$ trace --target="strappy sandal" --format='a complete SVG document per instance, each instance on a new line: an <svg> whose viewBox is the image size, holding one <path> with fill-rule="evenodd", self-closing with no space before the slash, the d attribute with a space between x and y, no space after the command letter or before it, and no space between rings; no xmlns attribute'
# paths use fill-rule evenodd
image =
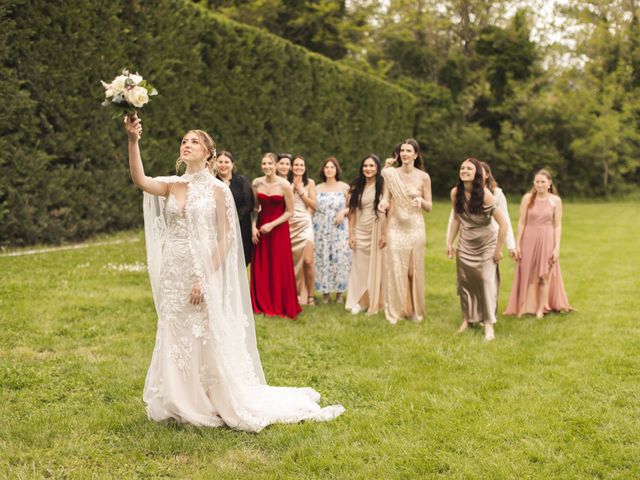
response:
<svg viewBox="0 0 640 480"><path fill-rule="evenodd" d="M309 296L307 300L307 305L310 306L315 306L315 298L313 296Z"/></svg>

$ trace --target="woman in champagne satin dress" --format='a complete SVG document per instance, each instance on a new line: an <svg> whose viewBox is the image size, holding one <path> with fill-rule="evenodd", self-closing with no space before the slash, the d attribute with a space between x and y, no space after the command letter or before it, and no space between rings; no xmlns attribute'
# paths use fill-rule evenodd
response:
<svg viewBox="0 0 640 480"><path fill-rule="evenodd" d="M455 214L452 222L447 254L449 258L456 257L457 286L463 320L458 332L466 330L471 324L483 323L486 341L493 340L495 335L493 326L496 322L499 286L498 263L502 257L502 248L506 233L506 221L500 210L496 208L495 200L489 189L484 186L484 178L482 166L476 158L468 158L461 164L457 186L451 190L451 199ZM497 237L492 226L492 218L495 218L499 228ZM452 244L459 232L460 234L457 251Z"/></svg>
<svg viewBox="0 0 640 480"><path fill-rule="evenodd" d="M352 184L349 193L349 245L352 251L352 262L347 291L347 296L345 308L355 314L365 310L368 315L376 314L384 308L382 274L384 245L383 230L385 215L379 211L378 207L383 194L384 183L381 172L380 162L377 156L372 154L365 157L361 162L359 174Z"/></svg>
<svg viewBox="0 0 640 480"><path fill-rule="evenodd" d="M400 163L400 168L388 167L383 170L383 176L385 180L385 194L382 209L387 209L387 221L385 225L387 245L385 264L386 268L385 284L386 292L385 318L392 324L396 324L400 319L407 318L419 323L424 318L424 260L426 245L426 235L423 211L429 212L432 208L430 176L422 170L423 162L418 143L412 139L408 139L400 144L399 157L394 164Z"/></svg>

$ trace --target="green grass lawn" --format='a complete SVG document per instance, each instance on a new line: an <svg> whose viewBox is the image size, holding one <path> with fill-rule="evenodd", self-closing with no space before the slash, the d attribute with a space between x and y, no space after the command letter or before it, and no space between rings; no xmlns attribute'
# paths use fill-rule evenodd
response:
<svg viewBox="0 0 640 480"><path fill-rule="evenodd" d="M175 425L160 425L147 421L141 395L155 336L156 318L146 273L121 271L108 266L145 262L143 234L131 231L110 238L135 238L133 242L20 257L0 257L0 478L336 478L391 479L436 478L640 478L640 343L638 203L566 204L565 209L561 265L570 301L577 311L567 315L549 315L542 320L499 317L495 342L484 343L480 329L455 336L461 318L455 288L455 265L444 256L444 233L449 206L439 202L428 216L428 246L426 262L426 319L421 325L406 322L390 327L382 317L351 316L338 304L305 309L297 322L256 317L259 346L268 383L276 385L312 386L324 395L323 404L342 403L347 412L333 422L270 426L258 434ZM502 261L500 309L504 308L513 279L513 263L508 259ZM512 219L517 222L516 202L512 202Z"/></svg>

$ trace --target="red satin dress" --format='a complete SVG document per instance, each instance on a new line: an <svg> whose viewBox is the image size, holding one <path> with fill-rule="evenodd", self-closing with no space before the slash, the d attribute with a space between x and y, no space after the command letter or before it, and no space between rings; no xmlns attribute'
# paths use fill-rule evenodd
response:
<svg viewBox="0 0 640 480"><path fill-rule="evenodd" d="M254 313L262 313L269 316L279 316L294 319L301 309L298 301L292 256L289 228L288 222L284 222L276 227L268 234L261 233L259 243L254 246L251 264L251 296ZM257 221L257 228L278 218L285 212L285 206L284 195L269 195L258 193L258 200L261 208Z"/></svg>

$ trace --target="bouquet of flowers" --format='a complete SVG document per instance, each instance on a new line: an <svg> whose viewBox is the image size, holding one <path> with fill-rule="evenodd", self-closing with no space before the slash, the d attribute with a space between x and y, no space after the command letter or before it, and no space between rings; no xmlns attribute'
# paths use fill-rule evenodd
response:
<svg viewBox="0 0 640 480"><path fill-rule="evenodd" d="M113 79L111 83L101 82L105 90L105 99L102 105L106 107L110 105L116 109L111 118L117 118L127 114L132 116L137 114L137 109L142 107L149 102L149 97L158 94L157 90L137 73L131 73L125 68L120 75Z"/></svg>

